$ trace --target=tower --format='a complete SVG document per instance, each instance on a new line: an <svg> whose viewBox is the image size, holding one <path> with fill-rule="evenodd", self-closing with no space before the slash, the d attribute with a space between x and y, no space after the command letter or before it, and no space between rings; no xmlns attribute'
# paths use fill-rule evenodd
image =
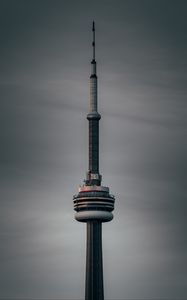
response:
<svg viewBox="0 0 187 300"><path fill-rule="evenodd" d="M87 223L87 238L86 261L86 271L85 294L85 300L104 300L103 277L102 246L102 222L107 222L112 220L113 216L112 212L114 208L114 204L115 198L109 192L109 188L101 185L102 178L99 172L99 121L101 117L97 110L97 78L95 54L95 25L93 21L92 31L93 35L92 47L93 49L93 57L91 63L90 90L90 107L87 117L89 124L89 165L87 174L83 184L79 189L78 194L73 197L75 216L75 220Z"/></svg>

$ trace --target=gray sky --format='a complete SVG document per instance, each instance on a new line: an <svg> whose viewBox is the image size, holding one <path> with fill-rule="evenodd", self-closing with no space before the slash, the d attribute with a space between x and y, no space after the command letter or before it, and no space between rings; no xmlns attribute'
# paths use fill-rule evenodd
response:
<svg viewBox="0 0 187 300"><path fill-rule="evenodd" d="M27 298L80 299L84 297L85 255L85 225L74 221L72 197L85 177L87 169L87 134L88 126L86 118L89 100L89 83L91 52L91 21L96 20L96 54L98 65L99 87L99 111L102 116L100 123L100 171L103 176L103 185L109 186L116 199L114 221L103 225L105 299L156 299L187 299L187 293L187 199L186 195L187 111L186 97L187 91L187 1L138 1L0 1L0 145L0 298Z"/></svg>

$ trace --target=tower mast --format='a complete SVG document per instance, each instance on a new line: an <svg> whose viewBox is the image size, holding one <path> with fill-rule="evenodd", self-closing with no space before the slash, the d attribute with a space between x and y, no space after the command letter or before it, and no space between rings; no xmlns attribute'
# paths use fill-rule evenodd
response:
<svg viewBox="0 0 187 300"><path fill-rule="evenodd" d="M115 198L109 192L109 188L101 185L101 176L99 173L99 121L101 117L97 110L97 78L95 54L95 24L93 21L92 28L93 38L92 43L93 51L93 55L91 63L90 88L90 105L87 117L89 124L89 159L88 170L85 182L79 189L79 193L73 197L75 214L75 219L78 221L87 223L86 269L85 292L85 300L104 300L103 275L102 248L102 222L107 222L113 220L113 213Z"/></svg>
<svg viewBox="0 0 187 300"><path fill-rule="evenodd" d="M93 51L93 55L91 63L90 87L90 105L89 112L87 116L87 118L89 122L89 164L86 182L87 185L100 185L101 183L101 177L99 173L99 121L101 117L97 110L97 73L96 69L95 50L95 23L93 22L92 28L93 38L92 45Z"/></svg>
<svg viewBox="0 0 187 300"><path fill-rule="evenodd" d="M93 60L95 60L95 22L93 21L92 25L93 39L92 43L93 49Z"/></svg>

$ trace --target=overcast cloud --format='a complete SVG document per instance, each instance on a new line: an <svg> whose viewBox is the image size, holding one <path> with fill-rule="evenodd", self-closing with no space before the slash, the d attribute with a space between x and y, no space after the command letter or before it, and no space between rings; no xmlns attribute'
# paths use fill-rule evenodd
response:
<svg viewBox="0 0 187 300"><path fill-rule="evenodd" d="M94 18L96 25L96 52L99 82L99 111L102 116L100 123L100 171L103 176L103 185L109 186L116 199L116 204L113 221L103 225L105 299L187 299L187 198L186 194L187 112L187 1L138 0L134 1L8 1L0 0L0 145L0 298L33 299L84 299L85 253L85 225L74 221L72 198L85 177L87 169L87 134L88 126L86 118L89 100L89 83L91 52L91 23Z"/></svg>

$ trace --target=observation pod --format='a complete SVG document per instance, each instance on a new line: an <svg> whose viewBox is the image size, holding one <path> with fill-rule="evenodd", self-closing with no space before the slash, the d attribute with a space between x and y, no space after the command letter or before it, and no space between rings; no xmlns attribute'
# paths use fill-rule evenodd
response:
<svg viewBox="0 0 187 300"><path fill-rule="evenodd" d="M113 195L109 194L109 187L99 186L94 185L96 186L83 186L79 188L79 193L73 197L74 201L75 218L78 221L83 222L87 222L91 220L93 221L96 220L102 222L107 222L112 220L113 216L112 212L114 209L114 203L115 199Z"/></svg>

